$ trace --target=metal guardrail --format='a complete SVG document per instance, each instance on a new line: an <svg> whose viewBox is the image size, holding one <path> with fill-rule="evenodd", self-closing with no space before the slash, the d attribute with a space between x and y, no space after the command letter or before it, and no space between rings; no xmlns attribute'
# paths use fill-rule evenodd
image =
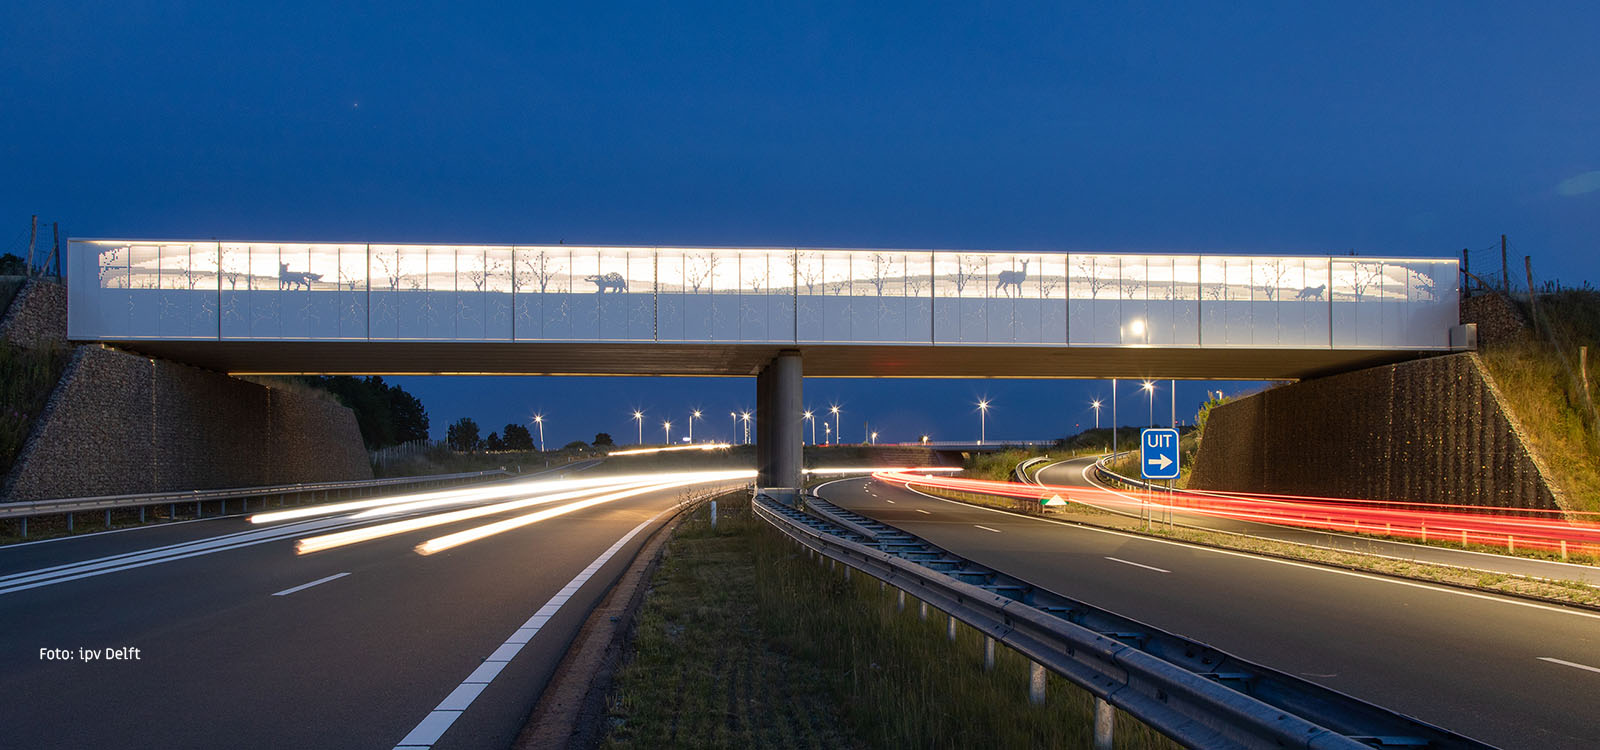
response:
<svg viewBox="0 0 1600 750"><path fill-rule="evenodd" d="M21 519L21 537L27 538L27 518L49 515L65 515L68 519L68 530L72 530L72 514L104 510L109 528L111 511L139 507L143 521L145 508L167 504L175 514L177 504L195 504L197 518L206 502L220 502L222 514L226 514L228 500L241 500L241 510L248 510L248 500L260 498L264 508L268 498L301 500L320 495L323 500L337 496L354 496L394 488L427 489L511 474L503 469L485 471L365 480L272 485L249 487L55 499L6 503L0 503L0 520Z"/></svg>
<svg viewBox="0 0 1600 750"><path fill-rule="evenodd" d="M1197 748L1487 748L1491 746L1352 697L1243 660L1206 645L1054 593L964 559L905 532L809 496L805 507L822 512L814 515L758 495L753 505L756 514L807 549L885 582L914 597L950 615L950 638L956 621L964 622L986 635L986 651L998 640L1034 662L1030 677L1036 700L1043 701L1043 668L1055 672L1096 696L1096 746L1110 747L1112 713L1106 705L1115 706L1185 746ZM871 540L818 516L842 519L875 532Z"/></svg>

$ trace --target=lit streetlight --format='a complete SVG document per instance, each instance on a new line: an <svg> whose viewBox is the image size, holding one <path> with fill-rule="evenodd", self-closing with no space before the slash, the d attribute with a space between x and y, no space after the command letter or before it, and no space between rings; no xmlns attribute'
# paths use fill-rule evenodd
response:
<svg viewBox="0 0 1600 750"><path fill-rule="evenodd" d="M824 422L825 434L825 442L830 445L832 444L832 426Z"/></svg>
<svg viewBox="0 0 1600 750"><path fill-rule="evenodd" d="M1153 412L1153 404L1155 385L1153 381L1145 380L1140 389L1146 391L1149 397L1149 421L1152 428L1154 427Z"/></svg>
<svg viewBox="0 0 1600 750"><path fill-rule="evenodd" d="M835 416L835 421L833 433L836 435L835 440L842 440L842 432L839 426L839 418L841 411L839 405L832 405L830 408L831 413Z"/></svg>
<svg viewBox="0 0 1600 750"><path fill-rule="evenodd" d="M730 417L733 421L733 426L730 435L729 442L732 443L737 440L738 432L738 414L735 412L730 412Z"/></svg>
<svg viewBox="0 0 1600 750"><path fill-rule="evenodd" d="M1100 411L1102 407L1102 402L1097 399L1092 401L1091 406L1094 410L1095 414L1095 429L1099 430L1100 424L1099 420L1100 416Z"/></svg>
<svg viewBox="0 0 1600 750"><path fill-rule="evenodd" d="M694 410L691 414L688 427L688 432L689 442L693 444L693 428L694 420L702 417L702 412L698 410Z"/></svg>
<svg viewBox="0 0 1600 750"><path fill-rule="evenodd" d="M632 415L638 424L638 444L642 446L642 422L643 414L640 410L635 410Z"/></svg>
<svg viewBox="0 0 1600 750"><path fill-rule="evenodd" d="M980 414L980 436L979 445L984 444L986 436L986 413L991 403L986 399L981 399L977 404Z"/></svg>
<svg viewBox="0 0 1600 750"><path fill-rule="evenodd" d="M929 435L921 435L921 444L926 445L929 441Z"/></svg>
<svg viewBox="0 0 1600 750"><path fill-rule="evenodd" d="M878 434L876 431L870 433L870 440L871 444L875 445Z"/></svg>
<svg viewBox="0 0 1600 750"><path fill-rule="evenodd" d="M744 429L743 438L744 436L744 443L748 444L750 441L750 427L751 413L747 411L741 414L740 417L743 423Z"/></svg>
<svg viewBox="0 0 1600 750"><path fill-rule="evenodd" d="M803 419L810 421L811 435L811 443L814 447L816 445L815 434L815 424L814 413L808 410L803 413Z"/></svg>
<svg viewBox="0 0 1600 750"><path fill-rule="evenodd" d="M665 443L671 446L670 431L672 424L670 421L663 421L663 424Z"/></svg>
<svg viewBox="0 0 1600 750"><path fill-rule="evenodd" d="M543 416L538 414L533 416L533 421L537 426L539 434L539 450L544 453L545 450L545 445L543 429Z"/></svg>

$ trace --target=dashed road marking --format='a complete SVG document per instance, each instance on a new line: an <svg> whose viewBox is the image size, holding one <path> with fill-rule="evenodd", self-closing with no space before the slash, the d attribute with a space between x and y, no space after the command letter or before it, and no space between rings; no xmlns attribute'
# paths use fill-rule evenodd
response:
<svg viewBox="0 0 1600 750"><path fill-rule="evenodd" d="M1126 560L1106 555L1105 559L1121 563L1132 566L1143 568L1162 573L1170 573L1171 571L1152 566Z"/></svg>
<svg viewBox="0 0 1600 750"><path fill-rule="evenodd" d="M274 593L272 596L284 596L344 577L351 573L345 572L332 575Z"/></svg>

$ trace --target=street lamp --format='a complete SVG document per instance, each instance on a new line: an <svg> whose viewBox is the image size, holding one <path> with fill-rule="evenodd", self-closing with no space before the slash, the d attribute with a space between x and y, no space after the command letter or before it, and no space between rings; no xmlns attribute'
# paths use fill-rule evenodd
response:
<svg viewBox="0 0 1600 750"><path fill-rule="evenodd" d="M924 446L929 442L929 435L921 435L921 442Z"/></svg>
<svg viewBox="0 0 1600 750"><path fill-rule="evenodd" d="M1149 380L1144 380L1141 389L1146 391L1149 397L1149 421L1152 428L1154 427L1153 412L1154 387L1154 382Z"/></svg>
<svg viewBox="0 0 1600 750"><path fill-rule="evenodd" d="M814 413L808 410L803 413L803 419L810 421L811 435L811 443L814 447L816 445L815 434L815 424Z"/></svg>
<svg viewBox="0 0 1600 750"><path fill-rule="evenodd" d="M533 418L534 423L537 425L539 434L539 443L541 452L545 452L545 446L543 428L543 419L542 415L536 414Z"/></svg>
<svg viewBox="0 0 1600 750"><path fill-rule="evenodd" d="M839 416L841 412L839 405L832 405L830 408L831 413L835 416L835 421L833 433L837 435L842 435L839 425ZM833 438L839 440L843 438Z"/></svg>
<svg viewBox="0 0 1600 750"><path fill-rule="evenodd" d="M878 434L876 431L870 433L870 438L871 444L875 445Z"/></svg>
<svg viewBox="0 0 1600 750"><path fill-rule="evenodd" d="M738 414L735 412L730 412L730 417L733 421L733 426L730 435L729 442L732 443L737 440L738 432Z"/></svg>
<svg viewBox="0 0 1600 750"><path fill-rule="evenodd" d="M1095 412L1095 429L1099 430L1100 424L1099 420L1100 416L1100 410L1102 407L1102 402L1097 399L1092 401L1091 406Z"/></svg>
<svg viewBox="0 0 1600 750"><path fill-rule="evenodd" d="M635 410L632 415L638 424L638 444L642 446L642 420L643 414L640 410Z"/></svg>
<svg viewBox="0 0 1600 750"><path fill-rule="evenodd" d="M688 427L688 432L689 442L693 444L693 428L694 420L702 417L702 413L698 410L694 410L691 414Z"/></svg>
<svg viewBox="0 0 1600 750"><path fill-rule="evenodd" d="M672 424L670 421L663 421L663 425L665 441L665 444L671 446L670 431Z"/></svg>
<svg viewBox="0 0 1600 750"><path fill-rule="evenodd" d="M749 432L750 426L751 413L747 411L741 414L740 416L744 426L743 439L744 437L744 443L748 444L750 441L750 436Z"/></svg>
<svg viewBox="0 0 1600 750"><path fill-rule="evenodd" d="M986 437L986 413L991 403L986 399L982 399L977 403L980 413L980 436L979 445L983 445Z"/></svg>
<svg viewBox="0 0 1600 750"><path fill-rule="evenodd" d="M830 424L824 423L825 433L825 441L827 444L832 445L832 428Z"/></svg>

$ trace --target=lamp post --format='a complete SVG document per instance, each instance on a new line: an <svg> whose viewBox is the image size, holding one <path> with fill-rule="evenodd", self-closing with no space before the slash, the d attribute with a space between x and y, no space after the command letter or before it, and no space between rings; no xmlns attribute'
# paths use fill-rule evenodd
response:
<svg viewBox="0 0 1600 750"><path fill-rule="evenodd" d="M750 442L750 436L749 432L750 428L751 413L747 411L740 415L744 427L743 434L744 443L747 444Z"/></svg>
<svg viewBox="0 0 1600 750"><path fill-rule="evenodd" d="M921 444L926 445L929 441L929 435L921 435Z"/></svg>
<svg viewBox="0 0 1600 750"><path fill-rule="evenodd" d="M824 423L825 433L825 442L830 445L832 444L832 428L830 424Z"/></svg>
<svg viewBox="0 0 1600 750"><path fill-rule="evenodd" d="M816 445L815 434L815 421L813 412L808 410L808 411L803 412L803 419L804 419L810 422L811 443L814 447Z"/></svg>
<svg viewBox="0 0 1600 750"><path fill-rule="evenodd" d="M982 399L977 404L980 414L980 436L979 445L983 445L986 437L986 413L991 403L986 399Z"/></svg>
<svg viewBox="0 0 1600 750"><path fill-rule="evenodd" d="M638 444L642 446L642 420L643 414L641 411L635 410L633 413L633 417L638 424Z"/></svg>
<svg viewBox="0 0 1600 750"><path fill-rule="evenodd" d="M670 421L663 421L664 436L666 445L671 446L670 431L672 424Z"/></svg>
<svg viewBox="0 0 1600 750"><path fill-rule="evenodd" d="M1095 413L1095 428L1097 431L1100 427L1100 411L1102 407L1102 402L1097 399L1091 402L1091 406Z"/></svg>
<svg viewBox="0 0 1600 750"><path fill-rule="evenodd" d="M833 440L842 440L842 433L839 426L839 418L841 411L839 405L834 405L829 409L835 418L834 428L833 432L835 436Z"/></svg>
<svg viewBox="0 0 1600 750"><path fill-rule="evenodd" d="M698 410L691 411L688 427L689 444L693 444L693 428L694 420L702 417L702 413Z"/></svg>
<svg viewBox="0 0 1600 750"><path fill-rule="evenodd" d="M536 414L532 419L537 426L539 434L539 450L544 453L545 450L545 445L543 429L543 419L542 415Z"/></svg>
<svg viewBox="0 0 1600 750"><path fill-rule="evenodd" d="M735 412L730 412L730 417L733 421L732 431L730 433L730 437L729 442L732 443L736 442L738 438L738 414Z"/></svg>
<svg viewBox="0 0 1600 750"><path fill-rule="evenodd" d="M1148 393L1149 401L1149 423L1152 428L1154 427L1153 413L1154 385L1153 381L1145 380L1140 388Z"/></svg>
<svg viewBox="0 0 1600 750"><path fill-rule="evenodd" d="M876 431L870 433L871 444L875 445L878 434Z"/></svg>
<svg viewBox="0 0 1600 750"><path fill-rule="evenodd" d="M1114 456L1118 449L1117 445L1118 413L1118 396L1117 392L1118 384L1118 380L1114 377L1111 381L1112 389L1112 400L1113 416L1112 439L1110 451Z"/></svg>

